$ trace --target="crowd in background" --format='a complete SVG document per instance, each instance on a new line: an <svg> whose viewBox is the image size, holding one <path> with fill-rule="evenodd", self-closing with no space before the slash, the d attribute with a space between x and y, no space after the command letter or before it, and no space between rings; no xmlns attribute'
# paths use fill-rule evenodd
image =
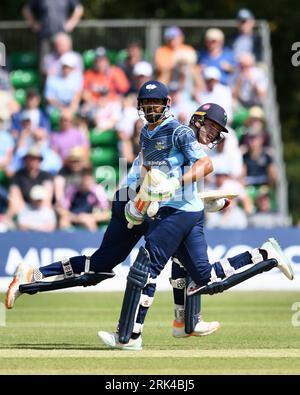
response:
<svg viewBox="0 0 300 395"><path fill-rule="evenodd" d="M96 44L90 51L90 61L74 50L70 33L81 17L83 10L77 1L65 1L66 8L55 25L56 31L47 30L49 15L44 15L39 8L40 2L30 0L24 9L24 15L32 29L40 35L40 52L39 73L42 83L27 89L25 102L21 105L15 97L9 66L0 70L0 230L20 229L24 230L49 231L80 226L93 231L110 219L110 199L114 190L107 191L96 179L95 174L104 174L110 164L114 167L116 158L125 157L129 167L139 150L139 134L143 125L136 108L138 88L147 80L157 79L168 85L172 101L171 112L183 123L187 124L194 111L204 102L215 102L226 108L230 132L223 142L207 152L214 162L214 174L206 178L206 189L223 189L237 192L239 196L227 209L207 216L207 227L212 228L244 228L248 226L274 226L273 215L276 210L276 171L272 151L272 136L267 129L264 111L264 102L267 94L268 78L263 62L260 38L255 31L255 18L249 10L243 9L238 12L238 28L234 37L225 37L224 32L217 28L206 29L204 48L195 48L185 43L184 31L176 26L167 27L162 34L164 42L153 55L147 53L138 40L129 42L127 48L120 48L119 56L112 61L110 49Z"/></svg>

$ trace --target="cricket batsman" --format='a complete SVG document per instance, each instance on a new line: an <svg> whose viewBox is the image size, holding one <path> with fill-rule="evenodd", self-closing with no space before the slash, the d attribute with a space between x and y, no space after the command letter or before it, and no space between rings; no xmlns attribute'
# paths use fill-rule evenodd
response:
<svg viewBox="0 0 300 395"><path fill-rule="evenodd" d="M170 102L168 88L158 81L147 81L141 88L138 97L138 110L148 123L142 128L140 141L142 166L148 171L162 171L161 181L146 187L141 191L144 201L160 202L158 213L150 223L145 238L145 247L141 247L138 255L129 272L121 311L117 331L112 333L100 331L98 335L105 344L113 348L140 350L142 346L142 331L147 311L153 302L157 277L171 256L176 254L177 258L184 266L193 280L186 288L186 297L204 293L214 294L220 292L262 272L277 267L292 281L293 272L289 262L274 239L269 239L262 246L230 258L224 258L211 265L207 255L207 245L203 229L204 219L204 204L198 197L196 183L213 170L211 162L199 144L215 144L223 138L223 132L228 132L225 126L227 119L226 113L222 107L208 103L199 108L191 121L192 128L181 124L169 114ZM143 216L138 217L138 210L129 202L127 208L131 214L129 220L143 221Z"/></svg>

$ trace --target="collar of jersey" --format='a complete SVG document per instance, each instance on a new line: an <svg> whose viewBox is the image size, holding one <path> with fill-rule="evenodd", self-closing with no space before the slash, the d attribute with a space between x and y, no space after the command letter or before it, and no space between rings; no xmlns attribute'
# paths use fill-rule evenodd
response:
<svg viewBox="0 0 300 395"><path fill-rule="evenodd" d="M151 131L150 130L147 124L145 128L146 133L149 138L153 137L160 129L161 128L173 120L174 120L174 116L173 115L169 115L165 120Z"/></svg>

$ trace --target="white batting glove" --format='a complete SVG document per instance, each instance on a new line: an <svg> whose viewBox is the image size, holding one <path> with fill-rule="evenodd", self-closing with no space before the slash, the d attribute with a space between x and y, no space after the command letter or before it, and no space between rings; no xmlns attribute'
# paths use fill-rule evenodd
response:
<svg viewBox="0 0 300 395"><path fill-rule="evenodd" d="M175 177L170 177L172 178L167 178L158 183L157 185L153 186L149 186L145 192L147 193L148 197L149 200L154 201L164 201L169 200L173 198L177 189L181 187L179 180Z"/></svg>
<svg viewBox="0 0 300 395"><path fill-rule="evenodd" d="M204 209L208 212L215 212L220 211L224 209L230 205L230 200L226 198L217 198L219 199L209 200L210 201L204 200Z"/></svg>
<svg viewBox="0 0 300 395"><path fill-rule="evenodd" d="M144 215L139 212L135 206L133 201L129 200L125 206L125 217L129 224L136 225L140 225L144 220Z"/></svg>

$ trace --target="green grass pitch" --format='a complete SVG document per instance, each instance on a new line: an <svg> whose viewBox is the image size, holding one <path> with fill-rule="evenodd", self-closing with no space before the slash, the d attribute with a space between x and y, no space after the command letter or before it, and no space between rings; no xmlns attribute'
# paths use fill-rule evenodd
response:
<svg viewBox="0 0 300 395"><path fill-rule="evenodd" d="M292 304L300 301L300 294L293 292L231 292L211 297L207 296L202 299L202 312L205 320L217 320L221 322L222 328L214 334L201 338L191 337L183 339L176 339L171 336L171 326L173 315L172 292L157 292L155 301L148 315L143 334L144 348L141 352L110 350L100 343L96 335L98 330L114 331L119 314L123 293L86 293L46 293L33 296L26 295L18 299L14 309L6 312L6 327L0 327L0 374L198 374L300 374L300 326L292 326ZM0 294L0 301L4 302L4 295Z"/></svg>

